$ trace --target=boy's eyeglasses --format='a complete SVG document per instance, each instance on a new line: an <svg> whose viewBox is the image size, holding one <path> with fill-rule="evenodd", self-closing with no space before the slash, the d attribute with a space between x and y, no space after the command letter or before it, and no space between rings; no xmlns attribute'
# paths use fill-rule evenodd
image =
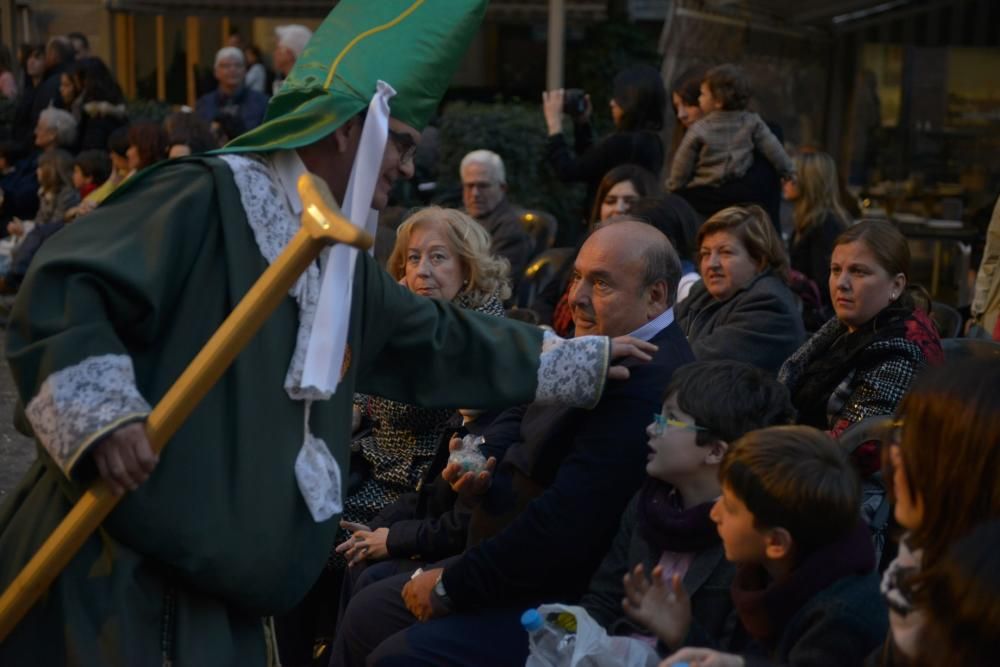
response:
<svg viewBox="0 0 1000 667"><path fill-rule="evenodd" d="M660 413L654 413L653 418L654 419L653 434L659 436L669 427L693 431L708 431L705 427L699 426L679 420L667 418Z"/></svg>

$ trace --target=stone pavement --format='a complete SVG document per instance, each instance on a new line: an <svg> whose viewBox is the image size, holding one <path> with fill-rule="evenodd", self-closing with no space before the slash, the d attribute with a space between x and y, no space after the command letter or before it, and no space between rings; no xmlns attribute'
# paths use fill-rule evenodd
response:
<svg viewBox="0 0 1000 667"><path fill-rule="evenodd" d="M13 425L13 412L18 397L7 364L4 359L0 364L0 427L0 505L4 502L36 457L34 442L16 431ZM0 327L0 350L4 349L6 331Z"/></svg>

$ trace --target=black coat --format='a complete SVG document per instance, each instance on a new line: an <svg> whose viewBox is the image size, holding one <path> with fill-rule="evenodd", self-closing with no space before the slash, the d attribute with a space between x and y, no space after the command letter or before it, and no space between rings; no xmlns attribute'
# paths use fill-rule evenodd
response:
<svg viewBox="0 0 1000 667"><path fill-rule="evenodd" d="M605 174L614 167L625 164L636 164L646 169L658 178L663 166L665 154L661 138L656 132L648 131L615 132L594 143L590 124L575 125L574 146L575 155L570 150L562 134L549 136L546 150L546 158L560 179L565 182L585 182L587 187L586 206L592 206L597 189Z"/></svg>
<svg viewBox="0 0 1000 667"><path fill-rule="evenodd" d="M443 584L458 611L525 604L533 605L546 600L574 601L587 590L588 581L609 549L629 500L642 483L648 450L645 428L661 406L662 394L675 369L695 359L678 326L674 322L651 340L660 347L650 362L630 364L631 377L625 381L609 381L597 406L591 410L531 404L521 422L516 442L511 445L482 506L475 511L470 529L470 548L444 571Z"/></svg>
<svg viewBox="0 0 1000 667"><path fill-rule="evenodd" d="M25 220L34 219L39 207L37 168L38 152L20 160L14 164L11 172L0 177L0 188L3 192L3 202L0 211L0 223L3 227L0 236L7 236L6 225L15 217Z"/></svg>
<svg viewBox="0 0 1000 667"><path fill-rule="evenodd" d="M693 286L688 297L677 306L677 319L699 360L734 360L752 364L775 374L783 363L805 341L805 330L795 296L780 278L767 269L758 275L744 288L725 301L718 301L708 292L704 282L700 281Z"/></svg>
<svg viewBox="0 0 1000 667"><path fill-rule="evenodd" d="M30 130L34 130L41 112L51 105L57 108L65 108L60 91L61 75L68 69L67 65L59 64L47 71L44 80L35 90L31 108L30 123Z"/></svg>
<svg viewBox="0 0 1000 667"><path fill-rule="evenodd" d="M832 213L828 213L823 220L813 224L799 237L793 238L789 248L790 266L815 282L819 290L823 303L829 306L831 302L829 286L830 263L834 241L846 228L845 223Z"/></svg>

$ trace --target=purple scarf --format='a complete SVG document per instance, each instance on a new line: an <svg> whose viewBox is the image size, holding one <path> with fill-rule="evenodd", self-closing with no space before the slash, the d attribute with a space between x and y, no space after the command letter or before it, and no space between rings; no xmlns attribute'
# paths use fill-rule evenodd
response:
<svg viewBox="0 0 1000 667"><path fill-rule="evenodd" d="M643 539L654 548L654 552L672 551L682 553L699 552L719 544L720 540L714 523L709 515L714 502L705 503L688 509L681 508L679 495L671 485L649 477L639 492L637 515L639 532Z"/></svg>

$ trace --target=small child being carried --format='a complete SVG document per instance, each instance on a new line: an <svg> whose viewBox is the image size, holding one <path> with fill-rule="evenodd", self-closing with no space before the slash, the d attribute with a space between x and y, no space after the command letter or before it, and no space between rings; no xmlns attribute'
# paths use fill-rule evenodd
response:
<svg viewBox="0 0 1000 667"><path fill-rule="evenodd" d="M771 162L782 179L794 177L794 164L776 137L757 114L746 110L750 95L749 85L740 68L727 64L710 69L700 87L699 106L705 115L688 129L674 156L667 186L671 191L698 186L718 186L744 176L752 165L754 150L758 151Z"/></svg>

